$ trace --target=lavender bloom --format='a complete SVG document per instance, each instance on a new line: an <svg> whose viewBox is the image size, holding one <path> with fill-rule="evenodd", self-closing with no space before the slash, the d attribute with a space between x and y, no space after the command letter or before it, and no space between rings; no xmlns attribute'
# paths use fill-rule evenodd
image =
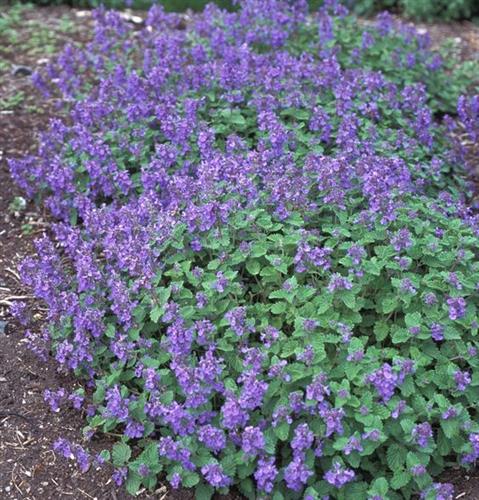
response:
<svg viewBox="0 0 479 500"><path fill-rule="evenodd" d="M410 279L409 278L405 278L401 280L400 288L403 293L409 293L413 295L416 294L417 290Z"/></svg>
<svg viewBox="0 0 479 500"><path fill-rule="evenodd" d="M81 472L85 473L89 468L90 467L91 459L90 455L86 452L82 446L78 445L76 445L74 451L75 458L81 471Z"/></svg>
<svg viewBox="0 0 479 500"><path fill-rule="evenodd" d="M112 478L113 480L117 486L121 486L127 478L128 470L126 467L123 467L118 469L113 473Z"/></svg>
<svg viewBox="0 0 479 500"><path fill-rule="evenodd" d="M425 294L424 299L423 299L425 304L431 306L437 303L437 298L435 294L431 292L427 292L429 293Z"/></svg>
<svg viewBox="0 0 479 500"><path fill-rule="evenodd" d="M381 432L379 430L375 429L372 430L362 434L361 438L364 440L366 440L368 439L375 442L380 440L381 436ZM359 450L357 451L363 451L361 450L363 449Z"/></svg>
<svg viewBox="0 0 479 500"><path fill-rule="evenodd" d="M458 391L464 391L471 382L472 381L469 372L462 372L458 370L454 373L454 378L456 385Z"/></svg>
<svg viewBox="0 0 479 500"><path fill-rule="evenodd" d="M411 238L411 234L409 230L405 228L403 228L391 239L391 243L395 251L398 252L411 247L414 244Z"/></svg>
<svg viewBox="0 0 479 500"><path fill-rule="evenodd" d="M342 423L342 419L344 416L344 410L341 408L329 408L326 404L320 408L319 413L323 419L326 425L325 437L329 437L335 433L342 435L344 431Z"/></svg>
<svg viewBox="0 0 479 500"><path fill-rule="evenodd" d="M314 435L306 423L298 425L294 432L294 436L291 442L291 448L296 452L300 452L305 451L311 447L313 443L314 439Z"/></svg>
<svg viewBox="0 0 479 500"><path fill-rule="evenodd" d="M217 453L223 449L226 445L226 436L223 430L217 428L211 425L206 425L201 427L198 433L198 440L214 452Z"/></svg>
<svg viewBox="0 0 479 500"><path fill-rule="evenodd" d="M127 423L124 431L126 436L132 439L137 438L142 438L144 433L144 427L141 423L131 420L130 419Z"/></svg>
<svg viewBox="0 0 479 500"><path fill-rule="evenodd" d="M65 458L74 458L74 456L71 443L67 440L62 438L58 438L53 445L53 449L58 452Z"/></svg>
<svg viewBox="0 0 479 500"><path fill-rule="evenodd" d="M346 456L350 455L353 451L357 451L359 452L363 451L363 446L361 445L361 441L356 437L352 436L349 440L343 451Z"/></svg>
<svg viewBox="0 0 479 500"><path fill-rule="evenodd" d="M412 431L412 435L415 439L418 445L422 447L427 447L428 445L429 439L433 437L432 429L429 423L426 422L421 424L416 425Z"/></svg>
<svg viewBox="0 0 479 500"><path fill-rule="evenodd" d="M268 325L261 333L260 336L261 340L266 348L270 348L272 344L278 340L280 333L277 329L273 327Z"/></svg>
<svg viewBox="0 0 479 500"><path fill-rule="evenodd" d="M337 273L333 274L331 278L328 287L328 291L333 294L336 290L340 290L342 289L346 290L350 290L353 286L349 279L345 278Z"/></svg>
<svg viewBox="0 0 479 500"><path fill-rule="evenodd" d="M448 282L457 289L460 290L463 288L462 284L460 283L459 278L455 272L450 272L448 276Z"/></svg>
<svg viewBox="0 0 479 500"><path fill-rule="evenodd" d="M265 440L262 431L258 427L248 426L244 430L242 436L242 449L244 453L251 456L255 456L264 449L265 445Z"/></svg>
<svg viewBox="0 0 479 500"><path fill-rule="evenodd" d="M253 327L247 323L246 314L246 307L239 307L227 312L225 315L225 319L229 322L231 329L239 336L243 336L245 333L254 331L254 327Z"/></svg>
<svg viewBox="0 0 479 500"><path fill-rule="evenodd" d="M68 400L71 401L73 408L80 410L83 404L85 398L81 395L74 393L68 396Z"/></svg>
<svg viewBox="0 0 479 500"><path fill-rule="evenodd" d="M313 400L317 402L321 402L325 400L325 397L330 395L330 389L327 383L327 376L324 374L318 374L315 378L306 388L306 399Z"/></svg>
<svg viewBox="0 0 479 500"><path fill-rule="evenodd" d="M149 475L150 473L150 468L145 464L140 464L138 468L138 473L140 476L145 477Z"/></svg>
<svg viewBox="0 0 479 500"><path fill-rule="evenodd" d="M384 363L382 367L369 375L366 379L367 382L373 384L383 401L387 402L391 399L397 386L399 382L399 378L398 374L394 372L390 364Z"/></svg>
<svg viewBox="0 0 479 500"><path fill-rule="evenodd" d="M466 301L461 297L455 298L451 297L446 300L449 310L449 318L454 321L455 320L460 319L465 316L466 310Z"/></svg>
<svg viewBox="0 0 479 500"><path fill-rule="evenodd" d="M450 407L442 413L441 417L443 420L447 420L453 418L455 418L458 414L457 410L453 407Z"/></svg>
<svg viewBox="0 0 479 500"><path fill-rule="evenodd" d="M51 391L47 389L44 392L44 400L49 404L52 411L55 412L59 412L62 404L66 399L66 390L63 388L61 388L56 391Z"/></svg>
<svg viewBox="0 0 479 500"><path fill-rule="evenodd" d="M304 464L303 455L297 454L290 463L284 470L284 478L288 488L294 491L300 491L304 486L307 482L310 477L314 475L313 471L312 471Z"/></svg>
<svg viewBox="0 0 479 500"><path fill-rule="evenodd" d="M278 471L274 463L274 457L270 457L265 459L261 457L258 461L258 465L254 475L257 485L258 489L267 493L271 493L273 489L275 480L278 473Z"/></svg>
<svg viewBox="0 0 479 500"><path fill-rule="evenodd" d="M12 304L10 308L10 312L13 317L19 321L23 326L27 326L30 320L30 316L27 304L25 302L17 301Z"/></svg>
<svg viewBox="0 0 479 500"><path fill-rule="evenodd" d="M426 468L424 465L420 464L414 466L412 466L410 470L412 475L418 477L424 475L426 472Z"/></svg>
<svg viewBox="0 0 479 500"><path fill-rule="evenodd" d="M454 497L454 488L452 484L446 483L433 483L433 485L425 490L426 491L421 492L420 499L423 500L427 498L432 491L436 500L452 500Z"/></svg>
<svg viewBox="0 0 479 500"><path fill-rule="evenodd" d="M437 342L442 341L444 338L444 327L441 325L436 323L432 323L430 327L431 335L432 339L436 341Z"/></svg>
<svg viewBox="0 0 479 500"><path fill-rule="evenodd" d="M311 332L315 330L317 326L317 322L314 320L309 319L305 319L303 322L303 326L304 328L307 332Z"/></svg>
<svg viewBox="0 0 479 500"><path fill-rule="evenodd" d="M330 470L325 473L324 478L328 483L335 487L339 489L349 482L353 480L355 476L355 472L351 469L343 468L337 461Z"/></svg>
<svg viewBox="0 0 479 500"><path fill-rule="evenodd" d="M228 398L224 403L221 411L222 415L222 420L223 426L227 429L233 429L237 427L243 427L246 423L248 421L249 417L245 411L241 407L238 401L232 398Z"/></svg>
<svg viewBox="0 0 479 500"><path fill-rule="evenodd" d="M225 475L220 465L218 464L209 464L202 467L201 471L207 482L213 486L219 488L229 486L231 482L231 479Z"/></svg>
<svg viewBox="0 0 479 500"><path fill-rule="evenodd" d="M216 280L213 285L213 288L220 293L224 293L225 290L229 283L228 279L226 278L222 272L218 272L216 275Z"/></svg>

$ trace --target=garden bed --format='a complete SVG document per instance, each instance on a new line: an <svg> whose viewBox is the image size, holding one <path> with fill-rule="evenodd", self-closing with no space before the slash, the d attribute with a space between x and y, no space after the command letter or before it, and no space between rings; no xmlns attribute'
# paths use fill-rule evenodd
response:
<svg viewBox="0 0 479 500"><path fill-rule="evenodd" d="M81 440L82 414L72 409L55 414L47 410L43 398L44 391L62 387L71 391L78 387L70 375L60 373L53 358L42 364L25 346L24 328L8 315L8 302L13 302L24 295L35 318L34 329L40 329L44 315L43 306L29 297L31 292L20 283L16 269L20 260L34 252L32 241L43 233L48 233L48 215L29 202L26 207L12 205L16 196L23 196L9 176L6 158L21 157L34 150L38 132L45 129L48 121L57 112L53 101L42 102L35 95L27 78L11 76L11 64L36 68L52 55L42 53L42 38L36 47L29 44L32 34L26 24L14 27L24 41L12 51L1 54L4 64L0 82L0 99L3 103L0 112L0 147L1 151L0 188L0 236L1 240L0 253L0 317L0 484L2 497L39 499L56 498L127 498L126 492L112 483L109 469L97 469L93 466L85 473L80 473L71 462L66 461L52 450L52 443L59 438L67 438L77 442ZM24 18L34 22L30 29L49 24L51 20L63 16L69 28L56 39L47 39L54 53L69 37L82 44L88 37L88 14L78 16L76 11L60 8L29 10ZM477 29L470 25L429 26L435 39L451 35L461 39L459 45L464 58L468 58L476 50L479 38ZM446 473L444 479L456 483L456 498L479 498L479 479L476 474L457 470ZM164 484L158 483L154 498L191 498L190 492L172 490ZM98 451L112 444L107 438L91 441L90 448ZM149 494L145 492L139 498L149 498Z"/></svg>

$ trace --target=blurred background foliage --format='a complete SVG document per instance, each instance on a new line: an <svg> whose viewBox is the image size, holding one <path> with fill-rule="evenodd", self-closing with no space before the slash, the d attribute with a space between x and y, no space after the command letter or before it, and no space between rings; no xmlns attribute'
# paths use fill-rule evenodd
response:
<svg viewBox="0 0 479 500"><path fill-rule="evenodd" d="M395 13L399 13L409 18L428 21L437 20L447 21L452 20L462 20L467 19L475 21L479 20L479 0L344 0L343 3L347 4L351 10L360 15L372 15L383 10L388 10ZM71 6L84 8L95 7L103 4L111 8L120 8L145 9L154 3L161 3L167 11L176 11L180 12L190 9L200 12L210 0L32 0L38 5L53 5L66 4ZM234 8L232 0L214 0L214 2L223 8L230 9ZM310 0L311 9L318 9L324 0ZM9 0L0 0L0 10L2 5ZM17 0L10 0L10 4L15 2Z"/></svg>

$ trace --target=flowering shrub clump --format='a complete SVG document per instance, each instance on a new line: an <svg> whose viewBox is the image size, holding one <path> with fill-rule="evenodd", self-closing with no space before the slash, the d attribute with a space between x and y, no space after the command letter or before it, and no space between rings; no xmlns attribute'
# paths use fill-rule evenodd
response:
<svg viewBox="0 0 479 500"><path fill-rule="evenodd" d="M210 6L188 26L154 6L143 31L133 31L114 14L99 11L96 38L85 52L69 49L37 84L47 93L58 87L70 108L70 121L55 121L41 143L39 157L11 162L12 173L29 194L41 196L60 221L53 227L56 244L46 238L37 242L37 256L22 263L22 278L48 306L49 324L41 334L27 333L33 349L43 357L50 349L61 365L87 380L86 388L71 394L62 389L44 394L54 412L69 404L87 413L86 440L103 431L121 433L121 441L94 458L84 446L59 439L54 448L65 457L75 457L83 471L93 462L111 461L116 468L114 480L133 493L143 486L153 488L162 473L173 487L194 487L200 499L236 486L246 497L400 499L419 493L426 499L451 497L451 488L433 480L449 464L469 465L479 457L477 323L479 268L477 252L479 221L455 193L462 187L460 155L447 135L454 125L449 117L440 125L433 116L450 110L460 84L448 85L440 58L427 49L427 40L381 16L377 27L359 28L341 5L332 1L311 17L304 1L246 0L238 12L226 13ZM470 135L477 131L477 99L460 99L459 112Z"/></svg>

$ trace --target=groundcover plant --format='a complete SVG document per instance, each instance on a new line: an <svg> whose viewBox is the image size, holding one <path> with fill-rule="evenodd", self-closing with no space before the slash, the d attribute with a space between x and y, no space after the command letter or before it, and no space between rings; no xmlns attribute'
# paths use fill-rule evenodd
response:
<svg viewBox="0 0 479 500"><path fill-rule="evenodd" d="M12 173L28 194L43 200L59 222L53 226L54 238L37 241L37 255L21 265L22 278L48 306L48 322L43 331L27 333L32 348L42 358L51 351L61 365L85 381L85 388L69 395L65 389L45 393L53 412L68 404L86 411L85 441L104 431L122 435L112 449L92 457L86 444L57 440L55 449L85 470L93 463L113 462L115 481L132 493L165 477L173 487L195 488L198 499L236 487L247 497L368 499L451 498L452 487L433 480L449 465L471 466L479 456L478 249L479 220L459 193L467 194L463 152L457 143L451 114L456 107L467 134L477 137L479 98L461 98L471 67L456 68L428 49L428 38L381 15L375 25L362 26L339 4L331 1L314 14L303 1L246 0L238 12L226 13L211 5L187 25L179 16L151 8L144 29L136 30L113 12L97 11L97 31L91 44L81 51L70 46L45 75L35 75L36 84L45 93L59 92L68 114L55 122L41 140L38 156L10 162ZM21 321L29 320L22 304L14 311Z"/></svg>

